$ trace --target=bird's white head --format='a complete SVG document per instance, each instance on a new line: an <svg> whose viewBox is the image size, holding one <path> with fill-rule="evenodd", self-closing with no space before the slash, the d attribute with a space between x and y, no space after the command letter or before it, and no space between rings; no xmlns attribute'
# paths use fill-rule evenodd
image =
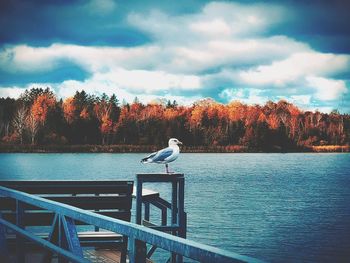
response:
<svg viewBox="0 0 350 263"><path fill-rule="evenodd" d="M181 144L182 146L182 142L175 138L171 138L169 141L169 146L177 145Z"/></svg>

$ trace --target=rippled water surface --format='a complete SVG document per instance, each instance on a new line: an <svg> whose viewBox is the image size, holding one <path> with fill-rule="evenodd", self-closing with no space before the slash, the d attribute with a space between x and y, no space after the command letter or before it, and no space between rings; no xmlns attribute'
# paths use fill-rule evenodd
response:
<svg viewBox="0 0 350 263"><path fill-rule="evenodd" d="M174 171L185 173L186 178L185 199L185 207L188 214L188 238L204 243L273 262L350 262L350 154L327 154L298 153L294 154L181 154L179 158L171 167ZM139 161L145 154L0 154L0 179L35 180L63 179L76 180L134 179L137 172L156 172L163 171L163 167L158 165L142 165ZM150 189L160 190L163 196L168 196L167 185L146 185Z"/></svg>

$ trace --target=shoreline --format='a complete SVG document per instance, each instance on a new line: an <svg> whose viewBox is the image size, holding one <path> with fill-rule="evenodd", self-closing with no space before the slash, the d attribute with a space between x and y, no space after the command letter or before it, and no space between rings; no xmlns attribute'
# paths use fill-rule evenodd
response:
<svg viewBox="0 0 350 263"><path fill-rule="evenodd" d="M22 145L0 144L0 153L148 153L156 151L163 147L160 146L148 145ZM228 146L185 146L181 147L181 152L184 153L299 153L314 152L318 153L337 152L350 152L350 146L332 145L316 146L293 149L284 149L276 148L272 150L266 151L251 149L245 146L235 145L230 145Z"/></svg>

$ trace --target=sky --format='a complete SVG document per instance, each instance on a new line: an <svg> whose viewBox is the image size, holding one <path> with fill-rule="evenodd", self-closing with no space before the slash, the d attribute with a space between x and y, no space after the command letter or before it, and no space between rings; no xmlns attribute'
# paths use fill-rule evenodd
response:
<svg viewBox="0 0 350 263"><path fill-rule="evenodd" d="M0 0L0 97L17 97L26 89L34 87L50 87L59 98L66 98L83 89L90 94L116 94L119 100L133 101L136 96L144 103L160 98L174 100L181 104L189 105L197 100L210 97L224 104L236 99L248 104L264 104L267 100L277 101L284 98L305 110L318 110L326 112L336 109L344 113L350 112L350 1L296 1L211 1L181 0L177 1L65 0Z"/></svg>

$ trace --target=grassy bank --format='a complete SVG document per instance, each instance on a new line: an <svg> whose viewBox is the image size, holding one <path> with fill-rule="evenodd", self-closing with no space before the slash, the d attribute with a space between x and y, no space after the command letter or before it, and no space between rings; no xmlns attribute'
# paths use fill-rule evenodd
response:
<svg viewBox="0 0 350 263"><path fill-rule="evenodd" d="M0 152L5 153L146 153L156 151L159 147L152 145L22 145L0 144ZM185 146L181 147L181 152L194 153L234 153L257 152L261 152L261 151L247 148L249 147L235 145L231 145L227 146L191 146L193 147ZM350 146L329 145L327 146L314 146L309 148L297 149L298 152L350 152ZM295 150L291 151L282 151L285 152L296 152ZM274 152L281 152L277 150Z"/></svg>

